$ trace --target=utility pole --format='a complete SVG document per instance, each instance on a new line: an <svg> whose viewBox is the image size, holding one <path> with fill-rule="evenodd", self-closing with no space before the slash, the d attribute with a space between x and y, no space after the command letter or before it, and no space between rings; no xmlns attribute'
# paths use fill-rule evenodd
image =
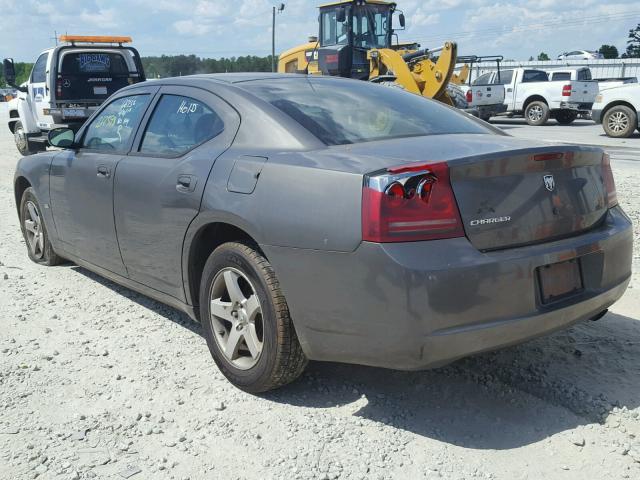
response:
<svg viewBox="0 0 640 480"><path fill-rule="evenodd" d="M271 61L272 65L272 72L276 72L275 55L275 35L276 13L276 6L273 6L272 11L272 57ZM285 3L281 3L277 9L277 13L282 13L285 7Z"/></svg>

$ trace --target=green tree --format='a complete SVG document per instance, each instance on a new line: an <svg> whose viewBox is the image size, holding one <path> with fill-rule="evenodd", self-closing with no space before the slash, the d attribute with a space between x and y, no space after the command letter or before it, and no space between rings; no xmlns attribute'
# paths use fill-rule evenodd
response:
<svg viewBox="0 0 640 480"><path fill-rule="evenodd" d="M550 59L548 55L544 52L542 52L538 55L537 60L540 61L549 61Z"/></svg>
<svg viewBox="0 0 640 480"><path fill-rule="evenodd" d="M529 61L534 61L534 57L532 56L530 56L529 59Z"/></svg>
<svg viewBox="0 0 640 480"><path fill-rule="evenodd" d="M619 55L619 53L617 49L614 45L609 45L603 44L598 51L600 53L604 56L605 59L617 59Z"/></svg>
<svg viewBox="0 0 640 480"><path fill-rule="evenodd" d="M630 30L628 38L626 51L623 55L623 58L640 58L640 23L635 28Z"/></svg>

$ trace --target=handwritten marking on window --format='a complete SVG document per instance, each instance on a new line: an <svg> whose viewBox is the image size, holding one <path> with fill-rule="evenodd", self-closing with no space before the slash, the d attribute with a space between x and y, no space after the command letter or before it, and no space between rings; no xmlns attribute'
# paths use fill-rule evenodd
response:
<svg viewBox="0 0 640 480"><path fill-rule="evenodd" d="M177 111L178 114L183 114L194 113L197 111L198 107L198 103L190 102L189 102L183 100L179 107Z"/></svg>

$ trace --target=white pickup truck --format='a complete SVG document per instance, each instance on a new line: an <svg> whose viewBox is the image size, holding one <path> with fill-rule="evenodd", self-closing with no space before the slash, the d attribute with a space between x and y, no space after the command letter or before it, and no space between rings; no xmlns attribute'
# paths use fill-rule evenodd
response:
<svg viewBox="0 0 640 480"><path fill-rule="evenodd" d="M567 125L571 123L582 113L589 113L598 91L598 83L591 80L550 80L548 73L542 70L521 68L502 70L498 79L498 73L494 71L478 77L475 81L485 84L502 84L505 89L505 97L506 113L512 116L517 115L523 115L529 125L538 126L543 125L552 117L560 124Z"/></svg>
<svg viewBox="0 0 640 480"><path fill-rule="evenodd" d="M15 70L12 59L4 59L4 75L8 83L19 90L18 97L9 102L9 129L14 136L16 145L21 154L29 155L46 149L48 131L57 127L77 128L114 92L128 85L146 80L139 54L134 48L122 45L131 41L129 37L105 37L67 36L60 37L64 43L43 52L38 58L26 83L19 86L15 85Z"/></svg>
<svg viewBox="0 0 640 480"><path fill-rule="evenodd" d="M460 87L464 92L469 109L475 110L481 119L487 121L492 117L501 114L507 110L507 106L504 101L505 99L505 89L503 85L499 84L489 84L479 83L480 77L470 85L461 85Z"/></svg>
<svg viewBox="0 0 640 480"><path fill-rule="evenodd" d="M640 132L640 84L636 83L632 83L621 86L607 89L600 92L597 96L593 106L592 117L595 122L602 125L605 132L609 137L622 138L630 137L637 128Z"/></svg>

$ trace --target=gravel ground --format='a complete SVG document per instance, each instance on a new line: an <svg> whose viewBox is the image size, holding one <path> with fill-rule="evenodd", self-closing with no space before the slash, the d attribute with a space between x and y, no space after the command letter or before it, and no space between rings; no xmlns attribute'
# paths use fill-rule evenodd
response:
<svg viewBox="0 0 640 480"><path fill-rule="evenodd" d="M87 479L332 479L597 479L640 478L640 255L637 240L632 285L623 299L600 322L580 324L572 329L513 348L469 358L438 370L408 373L336 364L311 364L302 379L291 386L263 396L250 396L229 385L212 362L199 326L180 313L72 265L48 268L29 263L20 233L12 192L13 169L19 157L5 126L6 105L0 105L0 309L4 327L0 336L0 479ZM640 221L640 155L628 153L613 163L620 201L634 220L638 240ZM571 139L571 126L557 134Z"/></svg>

